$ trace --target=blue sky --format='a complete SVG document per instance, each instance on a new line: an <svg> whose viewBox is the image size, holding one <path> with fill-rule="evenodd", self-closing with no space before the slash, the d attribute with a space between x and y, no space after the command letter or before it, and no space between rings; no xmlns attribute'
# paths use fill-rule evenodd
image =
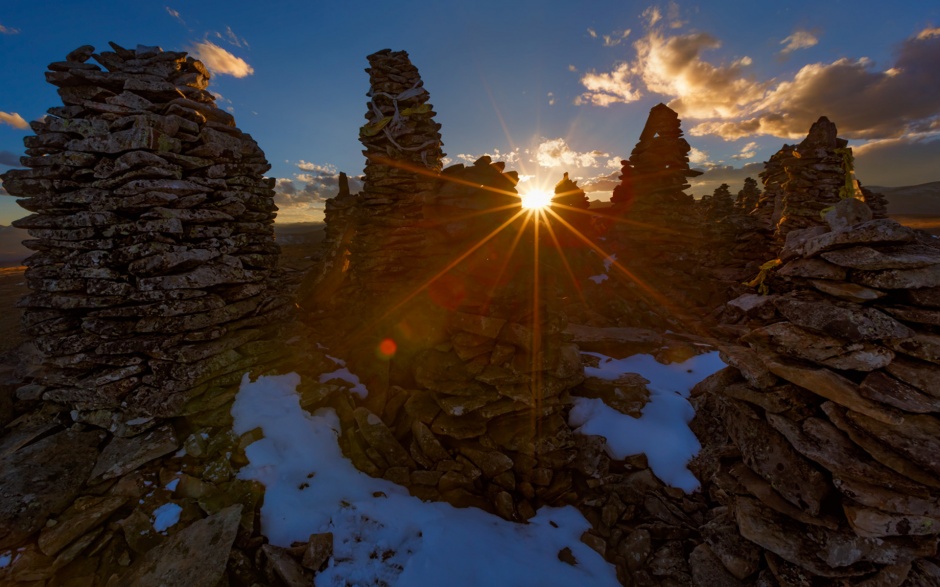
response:
<svg viewBox="0 0 940 587"><path fill-rule="evenodd" d="M385 48L408 51L421 73L441 124L445 151L452 163L472 161L484 152L505 160L532 185L553 185L566 170L595 198L607 199L622 158L629 156L651 107L662 101L678 110L698 168L709 170L691 191L700 196L726 180L735 192L746 175L756 176L761 164L785 142L795 142L819 115L828 115L856 150L859 178L868 185L910 185L940 179L940 4L922 1L640 2L477 1L472 3L418 2L217 2L76 0L52 2L6 0L0 8L0 67L6 82L0 97L0 172L17 163L28 123L59 102L54 87L44 82L45 66L85 43L105 51L109 40L130 48L139 43L186 51L201 57L215 74L209 89L219 94L218 106L232 110L240 128L254 136L273 165L270 174L279 178L281 221L319 219L323 199L335 193L335 173L361 174L364 161L357 138L365 109L367 54ZM25 214L10 198L0 198L0 225Z"/></svg>

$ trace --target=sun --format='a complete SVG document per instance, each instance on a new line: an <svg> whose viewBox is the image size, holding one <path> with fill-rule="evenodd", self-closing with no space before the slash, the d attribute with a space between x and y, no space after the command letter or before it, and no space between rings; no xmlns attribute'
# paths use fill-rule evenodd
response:
<svg viewBox="0 0 940 587"><path fill-rule="evenodd" d="M545 190L539 189L532 189L520 194L522 209L535 210L547 208L551 205L553 194Z"/></svg>

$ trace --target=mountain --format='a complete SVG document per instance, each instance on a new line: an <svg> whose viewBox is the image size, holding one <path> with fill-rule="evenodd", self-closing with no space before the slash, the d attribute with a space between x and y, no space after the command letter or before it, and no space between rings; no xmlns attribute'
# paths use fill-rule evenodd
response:
<svg viewBox="0 0 940 587"><path fill-rule="evenodd" d="M888 213L893 216L900 215L919 215L940 217L940 180L919 185L894 187L870 186L864 186L874 192L885 194L889 202Z"/></svg>
<svg viewBox="0 0 940 587"><path fill-rule="evenodd" d="M30 238L25 230L16 228L11 226L4 226L0 225L0 267L7 267L20 265L25 258L33 252L22 245L22 240Z"/></svg>

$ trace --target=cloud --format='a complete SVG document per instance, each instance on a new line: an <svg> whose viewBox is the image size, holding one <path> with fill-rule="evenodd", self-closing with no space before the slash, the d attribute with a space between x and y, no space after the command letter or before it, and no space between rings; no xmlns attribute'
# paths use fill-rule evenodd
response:
<svg viewBox="0 0 940 587"><path fill-rule="evenodd" d="M242 78L254 73L254 70L247 62L224 49L207 40L207 41L196 43L192 51L195 57L204 63L208 69L217 74L226 74L231 75L237 78Z"/></svg>
<svg viewBox="0 0 940 587"><path fill-rule="evenodd" d="M622 43L631 33L631 29L627 29L620 31L615 30L608 34L603 35L599 35L594 29L588 28L587 31L590 36L595 39L599 37L601 38L605 47L614 47Z"/></svg>
<svg viewBox="0 0 940 587"><path fill-rule="evenodd" d="M308 173L297 173L291 178L277 178L275 188L275 202L279 209L279 218L283 221L287 220L293 222L301 221L322 220L324 202L337 195L339 175L334 165L328 164L321 165L309 163L301 160L301 164L311 168ZM348 177L351 193L362 191L363 177ZM303 186L298 188L298 182Z"/></svg>
<svg viewBox="0 0 940 587"><path fill-rule="evenodd" d="M596 167L598 158L605 158L611 155L597 150L586 152L578 152L570 148L563 138L542 140L537 149L536 160L540 166L549 168L565 166L586 167Z"/></svg>
<svg viewBox="0 0 940 587"><path fill-rule="evenodd" d="M786 46L779 53L785 55L799 49L809 48L818 44L818 39L813 33L799 29L779 43Z"/></svg>
<svg viewBox="0 0 940 587"><path fill-rule="evenodd" d="M550 106L555 104L555 100L554 93L552 92L548 92L547 94L548 100L549 98L548 103Z"/></svg>
<svg viewBox="0 0 940 587"><path fill-rule="evenodd" d="M11 35L19 34L20 30L15 28L9 27L3 26L5 25L0 24L0 34Z"/></svg>
<svg viewBox="0 0 940 587"><path fill-rule="evenodd" d="M184 25L186 24L182 18L177 10L175 10L168 6L165 6L165 9L168 14L175 19L180 23Z"/></svg>
<svg viewBox="0 0 940 587"><path fill-rule="evenodd" d="M587 32L591 38L596 38L599 36L598 35L595 30L594 30L591 28L587 28Z"/></svg>
<svg viewBox="0 0 940 587"><path fill-rule="evenodd" d="M3 165L11 167L20 167L19 157L12 152L8 151L0 151L0 165Z"/></svg>
<svg viewBox="0 0 940 587"><path fill-rule="evenodd" d="M668 105L685 117L698 118L725 118L737 116L745 112L748 106L763 97L767 84L752 79L744 75L746 69L751 63L751 58L743 56L728 64L715 65L701 58L701 52L721 47L721 41L706 33L695 33L668 37L654 29L635 44L637 55L636 73L649 91L675 97Z"/></svg>
<svg viewBox="0 0 940 587"><path fill-rule="evenodd" d="M758 146L756 142L750 142L744 145L739 153L730 157L733 159L740 160L744 160L753 158L756 154Z"/></svg>
<svg viewBox="0 0 940 587"><path fill-rule="evenodd" d="M475 161L484 156L488 156L494 161L502 161L510 165L518 163L521 155L519 147L504 152L497 148L491 150L480 154L460 154L456 155L457 160L470 164L474 163Z"/></svg>
<svg viewBox="0 0 940 587"><path fill-rule="evenodd" d="M693 164L700 165L707 165L710 163L709 159L709 155L707 151L701 150L695 147L691 147L689 155L689 162Z"/></svg>
<svg viewBox="0 0 940 587"><path fill-rule="evenodd" d="M574 104L579 105L590 104L598 106L606 106L617 103L628 103L636 101L642 96L641 92L633 87L631 65L625 62L617 65L614 70L608 73L602 73L590 72L583 75L580 81L587 91L576 98Z"/></svg>
<svg viewBox="0 0 940 587"><path fill-rule="evenodd" d="M17 113L9 113L0 111L0 123L5 123L17 129L25 129L29 128L29 124Z"/></svg>
<svg viewBox="0 0 940 587"><path fill-rule="evenodd" d="M894 186L907 185L916 185L940 180L940 172L936 164L940 159L940 138L927 136L917 137L906 136L873 141L853 147L857 177L866 185Z"/></svg>
<svg viewBox="0 0 940 587"><path fill-rule="evenodd" d="M220 39L224 40L230 44L240 48L243 47L250 47L246 39L235 34L231 27L227 25L225 33L216 32L215 36Z"/></svg>
<svg viewBox="0 0 940 587"><path fill-rule="evenodd" d="M577 68L575 65L571 64L568 65L568 70L571 72L577 72Z"/></svg>
<svg viewBox="0 0 940 587"><path fill-rule="evenodd" d="M617 171L588 178L575 178L578 182L580 188L586 193L592 194L595 199L600 196L600 199L609 199L613 190L620 182L620 172L619 169Z"/></svg>
<svg viewBox="0 0 940 587"><path fill-rule="evenodd" d="M928 27L918 33L916 37L917 40L926 40L931 38L940 36L940 27L936 27L930 28Z"/></svg>
<svg viewBox="0 0 940 587"><path fill-rule="evenodd" d="M312 171L317 172L322 175L325 174L332 175L337 174L337 170L335 166L331 164L326 164L322 165L301 160L297 164L298 168L305 171Z"/></svg>

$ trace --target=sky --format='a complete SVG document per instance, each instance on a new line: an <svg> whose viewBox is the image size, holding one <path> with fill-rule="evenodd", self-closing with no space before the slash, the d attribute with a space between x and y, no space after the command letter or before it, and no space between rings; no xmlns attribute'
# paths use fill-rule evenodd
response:
<svg viewBox="0 0 940 587"><path fill-rule="evenodd" d="M209 89L264 150L278 180L279 222L321 220L324 199L335 195L338 171L357 177L365 165L357 135L366 111L367 55L385 48L407 51L420 72L442 128L446 164L469 163L486 153L521 173L520 190L551 187L568 171L592 199L607 199L619 173L620 160L629 156L651 108L662 101L678 112L691 150L692 166L706 171L689 191L700 197L726 181L735 193L784 142L797 143L819 116L828 116L855 150L858 177L865 185L898 186L940 181L940 3L918 0L894 1L850 0L766 2L728 0L659 2L603 1L575 3L546 0L453 2L394 2L228 1L6 0L0 6L0 67L6 83L0 95L0 172L18 164L29 123L60 102L54 88L43 80L46 66L82 44L104 51L109 40L130 48L140 44L186 51L202 60L214 74ZM0 198L0 225L27 214L10 198Z"/></svg>

